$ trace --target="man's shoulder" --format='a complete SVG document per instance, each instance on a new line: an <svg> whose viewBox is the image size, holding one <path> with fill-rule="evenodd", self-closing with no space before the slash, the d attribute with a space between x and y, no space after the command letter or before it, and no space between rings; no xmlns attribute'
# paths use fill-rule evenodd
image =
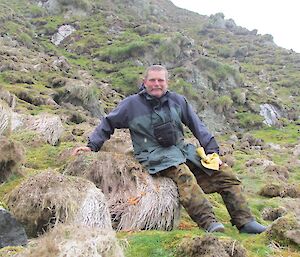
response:
<svg viewBox="0 0 300 257"><path fill-rule="evenodd" d="M168 92L168 97L173 100L177 102L179 101L180 102L185 101L185 97L182 95L175 92L169 91Z"/></svg>
<svg viewBox="0 0 300 257"><path fill-rule="evenodd" d="M141 99L141 98L139 94L133 94L131 95L130 95L124 98L122 101L125 102L137 101Z"/></svg>

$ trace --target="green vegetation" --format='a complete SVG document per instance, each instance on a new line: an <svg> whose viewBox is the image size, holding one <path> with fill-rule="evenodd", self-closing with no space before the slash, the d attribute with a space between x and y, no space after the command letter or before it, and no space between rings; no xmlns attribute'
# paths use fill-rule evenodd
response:
<svg viewBox="0 0 300 257"><path fill-rule="evenodd" d="M126 256L137 257L141 256L141 252L144 256L159 257L163 256L170 257L174 256L174 247L176 243L180 242L180 237L187 233L183 231L160 232L158 231L145 231L143 232L136 233L128 237L125 233L120 233L119 237L120 239L125 238L128 240L129 245L126 250Z"/></svg>
<svg viewBox="0 0 300 257"><path fill-rule="evenodd" d="M144 53L144 50L148 47L147 43L142 40L138 40L140 41L135 41L128 44L124 44L116 45L109 47L105 50L100 51L100 53L96 53L95 56L99 56L101 60L105 60L106 61L115 63L116 62L121 62L131 57L135 57L140 56Z"/></svg>
<svg viewBox="0 0 300 257"><path fill-rule="evenodd" d="M196 89L191 85L193 84L188 83L184 80L181 78L179 78L174 81L172 79L170 82L170 89L173 90L178 93L181 94L185 95L187 98L192 99L198 99L198 93Z"/></svg>
<svg viewBox="0 0 300 257"><path fill-rule="evenodd" d="M110 76L112 83L112 87L120 92L125 95L129 95L138 92L140 84L141 84L142 80L142 76L144 69L145 68L137 66L133 66L129 65L124 67L120 67L119 71Z"/></svg>
<svg viewBox="0 0 300 257"><path fill-rule="evenodd" d="M69 149L74 146L72 142L62 142L57 146L53 146L44 142L35 132L29 131L25 131L21 133L12 133L11 138L17 141L22 143L26 147L25 156L25 167L37 170L41 170L49 168L49 167L56 168L63 164L59 162L59 156L64 150Z"/></svg>
<svg viewBox="0 0 300 257"><path fill-rule="evenodd" d="M84 122L96 125L86 109L89 104L101 102L101 107L110 111L122 97L137 92L146 65L154 63L160 63L170 68L170 89L186 96L200 112L213 106L216 113L223 114L229 123L242 134L247 131L256 138L261 138L266 143L278 144L281 150L264 149L260 150L247 149L241 150L235 149L232 155L234 159L233 169L243 182L250 206L256 219L267 225L272 222L262 220L261 212L266 206L275 208L282 206L281 197L269 198L256 195L270 177L261 166L253 167L246 167L245 162L258 158L269 160L280 166L287 167L289 171L288 183L300 184L300 171L292 152L294 148L299 142L300 81L299 68L299 55L273 46L269 48L270 36L256 36L245 33L240 35L224 29L207 26L207 22L217 22L217 16L210 18L176 12L175 19L171 9L163 10L165 18L161 19L152 14L161 10L154 2L142 9L142 1L136 1L137 6L131 6L128 1L58 0L59 6L57 12L53 13L34 3L37 1L13 0L0 0L0 33L4 43L0 50L0 88L6 90L15 96L17 105L13 111L21 114L36 115L42 112L59 114L69 131L56 147L47 144L33 132L21 130L12 133L10 137L26 146L25 157L20 174L13 174L0 187L0 206L5 206L3 199L26 177L45 169L59 169L68 163L63 154L75 145L86 143L86 135L76 136L69 132L76 129L85 131L85 127L77 129ZM167 232L160 231L118 232L118 238L126 244L125 255L132 257L142 255L146 257L176 256L177 247L183 240L205 235L203 231L198 229L183 210L179 229ZM218 219L225 224L226 232L217 234L219 239L230 238L242 244L250 257L265 256L299 256L299 250L293 244L282 239L280 232L269 237L265 234L252 236L239 234L236 228L231 226L228 215L220 195L214 193L208 197L212 203ZM268 127L264 125L258 109L259 103L276 103L287 114L279 121L280 127ZM47 99L68 93L80 97L84 106L54 106L47 103ZM59 27L66 24L72 25L76 30L57 47L51 42L52 35L57 32ZM54 70L53 59L64 56L70 66L70 70ZM62 80L75 79L74 85L67 90ZM229 131L230 135L222 136L220 141L226 141L235 132ZM41 65L41 70L31 68L32 63ZM192 139L191 131L187 130L185 135ZM81 17L80 12L87 13ZM91 84L95 86L84 87Z"/></svg>
<svg viewBox="0 0 300 257"><path fill-rule="evenodd" d="M299 126L295 124L290 124L282 128L267 127L263 129L253 131L252 134L257 138L263 138L265 142L270 142L277 144L283 144L296 143L299 138Z"/></svg>
<svg viewBox="0 0 300 257"><path fill-rule="evenodd" d="M233 101L230 96L226 95L225 95L218 97L214 102L215 109L217 113L222 113L228 111L231 107L233 103Z"/></svg>
<svg viewBox="0 0 300 257"><path fill-rule="evenodd" d="M259 128L263 126L263 122L264 118L261 116L257 114L249 113L243 112L245 113L237 113L236 116L238 118L240 126L244 128L252 129L255 128Z"/></svg>
<svg viewBox="0 0 300 257"><path fill-rule="evenodd" d="M220 81L224 80L231 76L233 77L236 82L236 83L240 83L242 80L242 78L238 71L231 66L227 64L224 64L219 62L214 59L207 57L202 57L198 59L196 63L200 70L205 72L215 85L215 87L217 87Z"/></svg>

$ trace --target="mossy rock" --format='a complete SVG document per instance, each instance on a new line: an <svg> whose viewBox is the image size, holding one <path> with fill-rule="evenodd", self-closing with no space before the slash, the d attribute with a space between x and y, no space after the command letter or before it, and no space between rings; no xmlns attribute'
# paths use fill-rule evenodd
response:
<svg viewBox="0 0 300 257"><path fill-rule="evenodd" d="M266 232L267 236L270 240L274 241L282 246L287 246L292 245L296 247L297 247L296 243L291 240L291 239L287 237L287 232L289 231L298 230L300 229L300 225L299 223L293 215L287 215L285 216L277 219ZM300 249L299 244L298 247Z"/></svg>

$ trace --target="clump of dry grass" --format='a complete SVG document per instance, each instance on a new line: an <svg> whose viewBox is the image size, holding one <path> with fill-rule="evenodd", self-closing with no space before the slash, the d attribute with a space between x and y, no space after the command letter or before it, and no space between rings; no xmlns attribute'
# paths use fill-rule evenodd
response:
<svg viewBox="0 0 300 257"><path fill-rule="evenodd" d="M23 146L3 136L0 136L0 183L4 182L13 172L17 171L18 165L22 160L23 158Z"/></svg>
<svg viewBox="0 0 300 257"><path fill-rule="evenodd" d="M124 256L121 248L116 238L114 231L88 227L83 225L67 225L61 224L31 243L28 248L16 256L29 257L50 257L54 256L63 257L72 257L76 256L87 257L122 257Z"/></svg>
<svg viewBox="0 0 300 257"><path fill-rule="evenodd" d="M178 248L176 256L195 257L206 257L210 256L219 257L247 257L247 251L241 246L239 242L228 239L220 239L217 237L209 234L202 237L196 237L192 239L184 239Z"/></svg>
<svg viewBox="0 0 300 257"><path fill-rule="evenodd" d="M0 101L0 135L5 134L6 131L8 130L10 122L10 114L8 110L4 106L1 100Z"/></svg>
<svg viewBox="0 0 300 257"><path fill-rule="evenodd" d="M171 179L149 175L137 161L130 155L126 155L121 153L103 152L97 153L90 153L86 155L81 155L75 160L65 169L64 173L71 175L82 176L94 182L98 188L102 190L107 199L114 226L117 230L129 230L152 229L169 230L177 225L179 218L180 211L179 199L176 185Z"/></svg>
<svg viewBox="0 0 300 257"><path fill-rule="evenodd" d="M107 229L111 229L110 215L102 192L93 185L94 184L84 179L61 175L60 173L51 171L46 171L29 178L18 187L12 191L8 198L7 205L18 221L23 224L29 236L36 236L61 222L66 223L74 222L81 224Z"/></svg>

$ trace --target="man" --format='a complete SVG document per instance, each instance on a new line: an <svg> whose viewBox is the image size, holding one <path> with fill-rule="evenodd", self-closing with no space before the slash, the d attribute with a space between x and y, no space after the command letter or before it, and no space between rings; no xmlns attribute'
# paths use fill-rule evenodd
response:
<svg viewBox="0 0 300 257"><path fill-rule="evenodd" d="M206 155L211 156L219 153L219 147L215 139L208 131L184 97L168 90L168 73L165 67L158 65L153 65L146 70L143 87L139 93L126 98L110 113L105 117L90 136L86 147L79 147L74 150L74 154L84 151L99 151L104 142L110 138L116 128L129 128L133 145L135 158L153 175L169 177L177 184L181 203L194 221L208 232L224 231L224 225L218 222L213 212L210 202L206 198L204 193L220 192L231 218L231 223L237 227L241 233L262 233L266 228L255 221L241 192L241 183L228 167L219 161L217 170L213 170L203 165L194 145L184 143L183 124L188 127L204 149Z"/></svg>

